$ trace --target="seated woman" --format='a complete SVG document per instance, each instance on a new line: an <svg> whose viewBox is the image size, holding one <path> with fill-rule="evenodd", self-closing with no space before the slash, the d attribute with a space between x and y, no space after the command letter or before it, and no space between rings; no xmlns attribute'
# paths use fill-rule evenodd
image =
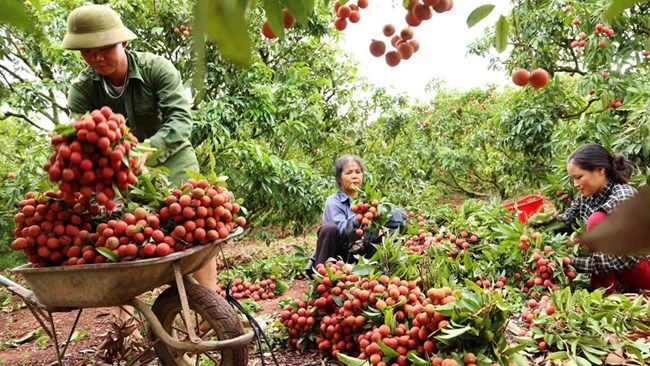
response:
<svg viewBox="0 0 650 366"><path fill-rule="evenodd" d="M552 218L546 224L556 221L564 223L566 227L570 228L580 222L586 222L588 231L616 209L620 203L636 194L636 190L627 183L632 173L633 168L631 163L623 156L619 154L613 155L599 144L589 143L579 147L567 158L567 170L580 194L575 199L570 207L563 213ZM620 257L608 255L598 252L591 252L589 256L581 257L571 256L571 265L579 272L590 274L592 288L606 287L610 293L616 290L615 282L619 281L623 287L630 289L643 289L650 288L650 271L648 267L648 259L644 256L632 256Z"/></svg>
<svg viewBox="0 0 650 366"><path fill-rule="evenodd" d="M371 243L377 243L381 241L381 236L374 236L363 227L356 217L357 215L351 209L352 200L357 197L358 193L355 188L360 187L363 181L364 169L363 161L356 155L347 154L340 157L335 161L336 180L340 190L327 198L322 218L322 225L318 232L317 246L311 257L306 269L307 274L311 276L311 271L317 264L324 263L330 258L341 258L348 263L354 260L354 254L360 254L370 258L375 250ZM406 221L406 213L401 209L395 208L391 211L389 223L385 226L395 229L403 225ZM364 234L362 238L356 233L359 228L364 229Z"/></svg>

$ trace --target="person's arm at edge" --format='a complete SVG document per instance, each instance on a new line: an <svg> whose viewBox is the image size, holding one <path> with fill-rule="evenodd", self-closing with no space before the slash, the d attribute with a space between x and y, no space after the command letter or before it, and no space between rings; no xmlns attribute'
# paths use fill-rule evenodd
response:
<svg viewBox="0 0 650 366"><path fill-rule="evenodd" d="M593 252L589 257L575 257L571 258L571 264L578 272L601 275L620 272L633 267L637 264L639 259L636 257L620 257L612 256L597 252Z"/></svg>

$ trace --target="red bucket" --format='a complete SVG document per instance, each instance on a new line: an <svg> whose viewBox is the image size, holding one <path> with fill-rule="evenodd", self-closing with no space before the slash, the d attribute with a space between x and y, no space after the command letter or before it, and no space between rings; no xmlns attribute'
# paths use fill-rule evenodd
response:
<svg viewBox="0 0 650 366"><path fill-rule="evenodd" d="M543 203L544 197L539 195L529 195L513 203L504 204L504 208L505 208L510 212L517 213L519 221L525 224L529 216L537 212L544 212L543 207Z"/></svg>

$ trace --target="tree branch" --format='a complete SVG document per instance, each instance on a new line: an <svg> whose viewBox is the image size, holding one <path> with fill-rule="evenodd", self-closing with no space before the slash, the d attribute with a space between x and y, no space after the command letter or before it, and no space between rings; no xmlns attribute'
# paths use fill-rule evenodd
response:
<svg viewBox="0 0 650 366"><path fill-rule="evenodd" d="M459 184L456 179L452 172L448 174L448 175L453 182L456 188L461 192L473 198L482 197L488 197L488 195L483 193L470 191L471 190L466 189Z"/></svg>
<svg viewBox="0 0 650 366"><path fill-rule="evenodd" d="M0 62L0 68L4 70L5 71L14 78L21 82L25 82L25 79L21 77L16 73L11 70L2 64ZM4 78L4 75L3 76ZM6 78L5 79L6 81Z"/></svg>
<svg viewBox="0 0 650 366"><path fill-rule="evenodd" d="M24 120L33 126L39 129L40 130L45 131L46 129L42 127L37 124L26 115L9 111L5 112L4 113L5 118L1 119L3 120L7 119L9 117L14 117L19 118Z"/></svg>
<svg viewBox="0 0 650 366"><path fill-rule="evenodd" d="M584 112L585 113L590 106L590 105L594 103L596 101L601 99L597 98L593 98L595 99L590 99L585 107L580 111L575 114L571 115L563 116L559 117L561 119L569 119L581 116Z"/></svg>
<svg viewBox="0 0 650 366"><path fill-rule="evenodd" d="M560 67L556 68L556 71L567 72L573 73L577 73L581 75L585 75L587 74L586 72L576 68Z"/></svg>

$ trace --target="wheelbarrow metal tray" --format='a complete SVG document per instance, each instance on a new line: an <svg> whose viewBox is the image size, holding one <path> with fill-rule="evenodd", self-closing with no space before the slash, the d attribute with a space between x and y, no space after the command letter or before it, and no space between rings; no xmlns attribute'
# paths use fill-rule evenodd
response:
<svg viewBox="0 0 650 366"><path fill-rule="evenodd" d="M41 304L49 307L66 308L86 308L116 306L121 305L143 293L174 281L173 262L177 262L183 276L200 268L218 252L222 243L244 231L240 228L227 238L218 240L208 244L198 246L162 257L127 262L32 268L30 263L12 269L12 273L18 273L24 277L34 294Z"/></svg>

